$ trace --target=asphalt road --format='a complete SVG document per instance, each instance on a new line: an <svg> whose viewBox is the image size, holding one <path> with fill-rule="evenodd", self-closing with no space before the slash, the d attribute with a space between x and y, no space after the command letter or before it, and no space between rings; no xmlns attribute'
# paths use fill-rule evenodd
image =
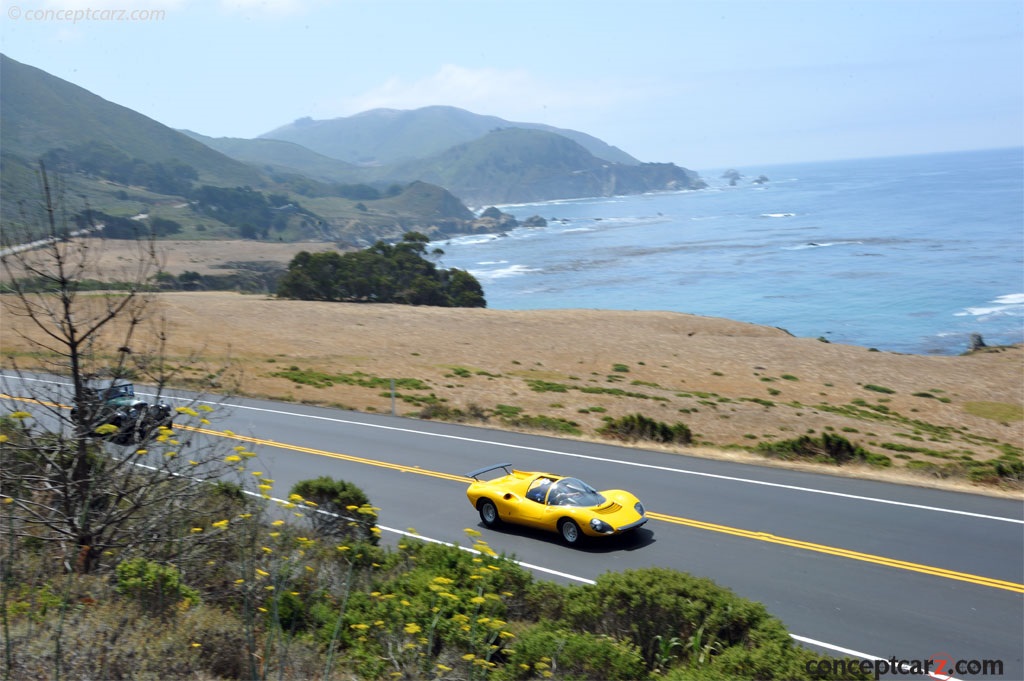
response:
<svg viewBox="0 0 1024 681"><path fill-rule="evenodd" d="M361 487L380 510L379 524L390 536L412 529L423 537L469 546L464 528L478 529L491 547L529 565L541 577L567 583L592 580L602 573L659 565L710 578L745 597L762 602L806 646L833 654L905 659L1000 660L1004 668L1001 677L955 674L956 678L1024 679L1024 504L1017 501L709 460L665 453L267 401L237 400L214 411L212 428L231 431L258 454L258 467L276 480L274 495L285 497L294 481L323 475L350 480ZM582 478L599 489L624 488L643 500L651 520L633 535L569 549L556 536L520 529L486 530L465 496L467 471L505 461L522 470L543 470Z"/></svg>

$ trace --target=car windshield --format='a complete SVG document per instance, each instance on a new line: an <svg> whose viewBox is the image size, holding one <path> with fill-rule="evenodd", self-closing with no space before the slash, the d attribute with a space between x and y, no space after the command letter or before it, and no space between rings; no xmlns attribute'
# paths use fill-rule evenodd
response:
<svg viewBox="0 0 1024 681"><path fill-rule="evenodd" d="M134 397L134 386L131 384L120 384L108 388L106 392L106 399L113 399L125 397Z"/></svg>
<svg viewBox="0 0 1024 681"><path fill-rule="evenodd" d="M547 497L547 504L552 505L589 507L597 506L605 502L605 498L593 488L577 478L563 478L552 485Z"/></svg>

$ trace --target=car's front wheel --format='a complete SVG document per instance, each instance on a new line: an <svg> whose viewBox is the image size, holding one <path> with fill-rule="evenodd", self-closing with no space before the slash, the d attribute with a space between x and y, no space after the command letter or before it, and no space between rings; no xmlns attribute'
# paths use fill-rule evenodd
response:
<svg viewBox="0 0 1024 681"><path fill-rule="evenodd" d="M485 526L492 528L497 526L501 523L499 514L494 502L488 499L482 499L478 504L478 508L481 519Z"/></svg>
<svg viewBox="0 0 1024 681"><path fill-rule="evenodd" d="M570 519L566 518L559 523L559 531L566 544L571 545L577 544L582 539L582 533L577 523Z"/></svg>

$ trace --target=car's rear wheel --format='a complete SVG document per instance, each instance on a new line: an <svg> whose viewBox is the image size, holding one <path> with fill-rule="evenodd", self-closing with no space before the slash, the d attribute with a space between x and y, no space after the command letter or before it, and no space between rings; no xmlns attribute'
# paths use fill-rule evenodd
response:
<svg viewBox="0 0 1024 681"><path fill-rule="evenodd" d="M582 533L576 522L567 518L560 521L558 528L561 535L566 544L571 545L577 544L582 539Z"/></svg>
<svg viewBox="0 0 1024 681"><path fill-rule="evenodd" d="M478 503L478 508L481 520L489 528L498 526L501 523L499 514L494 502L485 498Z"/></svg>

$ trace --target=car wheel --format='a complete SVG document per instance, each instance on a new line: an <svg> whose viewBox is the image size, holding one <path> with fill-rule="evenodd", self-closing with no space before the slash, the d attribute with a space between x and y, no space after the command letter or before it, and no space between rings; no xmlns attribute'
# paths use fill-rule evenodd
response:
<svg viewBox="0 0 1024 681"><path fill-rule="evenodd" d="M563 519L559 524L559 531L566 544L570 545L574 545L578 543L582 537L582 533L577 523L570 519Z"/></svg>
<svg viewBox="0 0 1024 681"><path fill-rule="evenodd" d="M481 521L489 528L498 526L501 522L495 503L488 499L482 499L478 505Z"/></svg>

